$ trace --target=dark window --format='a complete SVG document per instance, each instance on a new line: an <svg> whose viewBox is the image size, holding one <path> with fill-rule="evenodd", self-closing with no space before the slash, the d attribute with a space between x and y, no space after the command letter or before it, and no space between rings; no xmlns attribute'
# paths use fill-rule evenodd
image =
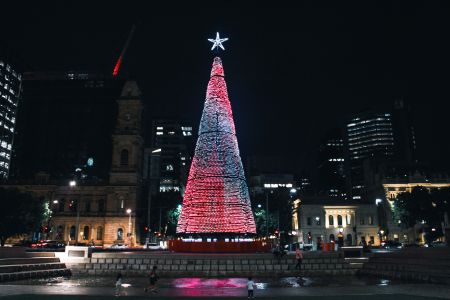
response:
<svg viewBox="0 0 450 300"><path fill-rule="evenodd" d="M104 212L105 210L105 201L104 199L100 199L98 202L98 212Z"/></svg>
<svg viewBox="0 0 450 300"><path fill-rule="evenodd" d="M129 153L128 150L124 149L123 149L120 154L120 165L123 166L127 166L128 164L129 157Z"/></svg>
<svg viewBox="0 0 450 300"><path fill-rule="evenodd" d="M337 217L338 226L342 226L342 217L343 216L339 215Z"/></svg>
<svg viewBox="0 0 450 300"><path fill-rule="evenodd" d="M103 229L100 225L97 229L97 240L102 240L103 238Z"/></svg>
<svg viewBox="0 0 450 300"><path fill-rule="evenodd" d="M90 212L91 208L91 205L90 200L85 200L85 210L86 212Z"/></svg>
<svg viewBox="0 0 450 300"><path fill-rule="evenodd" d="M72 240L76 239L75 238L76 232L76 228L75 226L71 226L70 229L70 233L69 233L71 241Z"/></svg>
<svg viewBox="0 0 450 300"><path fill-rule="evenodd" d="M118 228L117 233L117 240L123 240L123 230L122 228Z"/></svg>
<svg viewBox="0 0 450 300"><path fill-rule="evenodd" d="M310 226L311 226L312 222L311 221L311 217L307 217L307 225Z"/></svg>
<svg viewBox="0 0 450 300"><path fill-rule="evenodd" d="M353 241L352 236L351 234L347 234L346 241L347 239L347 245L350 246L352 245Z"/></svg>
<svg viewBox="0 0 450 300"><path fill-rule="evenodd" d="M315 219L316 221L316 225L321 225L321 218L320 217L316 217Z"/></svg>
<svg viewBox="0 0 450 300"><path fill-rule="evenodd" d="M365 225L365 222L364 217L361 217L360 220L360 225Z"/></svg>
<svg viewBox="0 0 450 300"><path fill-rule="evenodd" d="M330 234L329 238L330 242L333 241L335 241L335 237L334 234Z"/></svg>
<svg viewBox="0 0 450 300"><path fill-rule="evenodd" d="M70 201L69 202L69 210L72 212L76 212L77 210L78 200L72 200Z"/></svg>
<svg viewBox="0 0 450 300"><path fill-rule="evenodd" d="M334 217L331 215L329 215L329 225L334 225Z"/></svg>
<svg viewBox="0 0 450 300"><path fill-rule="evenodd" d="M64 227L61 225L60 224L57 228L56 236L56 240L64 240Z"/></svg>
<svg viewBox="0 0 450 300"><path fill-rule="evenodd" d="M64 198L60 200L59 203L59 212L64 212L65 206L65 200Z"/></svg>
<svg viewBox="0 0 450 300"><path fill-rule="evenodd" d="M89 238L89 227L87 226L85 226L83 232L83 238L84 240L88 240Z"/></svg>

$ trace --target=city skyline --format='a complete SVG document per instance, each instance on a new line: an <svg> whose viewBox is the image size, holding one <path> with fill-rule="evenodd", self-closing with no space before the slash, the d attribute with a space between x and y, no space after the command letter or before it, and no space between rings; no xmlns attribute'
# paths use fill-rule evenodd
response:
<svg viewBox="0 0 450 300"><path fill-rule="evenodd" d="M12 16L6 16L1 22L6 31L3 35L3 41L20 59L23 71L56 70L92 70L110 74L133 25L137 24L135 33L123 61L122 74L137 79L143 91L144 103L153 110L152 117L164 116L170 110L172 115L188 120L197 125L204 98L203 83L206 79L203 73L213 55L208 41L217 31L229 38L223 58L232 81L230 92L243 156L258 154L288 154L299 158L299 166L312 168L310 157L317 151L319 139L331 128L341 125L353 115L365 109L375 109L383 112L391 110L395 100L402 97L413 106L419 160L429 160L435 165L448 167L450 160L446 155L450 148L449 142L443 138L435 138L447 134L446 116L444 99L449 96L445 86L448 76L445 71L449 61L445 54L450 45L437 37L444 33L448 22L445 18L435 18L441 11L434 6L405 5L401 3L384 5L318 7L304 3L295 13L280 8L271 13L264 7L240 7L239 13L232 4L220 10L214 6L198 6L198 13L205 12L202 20L192 20L177 10L169 14L165 7L149 9L141 4L124 7L119 18L114 15L115 5L105 6L93 4L88 11L81 5L69 4L68 9L62 9L61 4L34 4L33 10L22 11L21 21L13 26ZM18 4L8 4L13 12Z"/></svg>

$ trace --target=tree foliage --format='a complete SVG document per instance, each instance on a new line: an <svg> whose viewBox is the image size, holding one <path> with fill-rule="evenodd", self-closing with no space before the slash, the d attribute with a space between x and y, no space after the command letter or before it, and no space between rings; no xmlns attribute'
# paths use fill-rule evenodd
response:
<svg viewBox="0 0 450 300"><path fill-rule="evenodd" d="M450 188L436 189L430 191L424 187L418 186L413 189L411 193L401 193L399 195L394 203L394 217L407 227L412 227L416 224L421 223L427 224L428 228L435 228L434 234L438 235L442 233L441 223L443 222L445 213L450 214Z"/></svg>
<svg viewBox="0 0 450 300"><path fill-rule="evenodd" d="M0 210L0 238L2 246L6 240L6 239L17 234L27 234L39 230L40 226L47 216L48 212L44 206L47 204L35 198L29 194L23 193L15 189L10 189L0 188L0 199L2 199L2 207Z"/></svg>

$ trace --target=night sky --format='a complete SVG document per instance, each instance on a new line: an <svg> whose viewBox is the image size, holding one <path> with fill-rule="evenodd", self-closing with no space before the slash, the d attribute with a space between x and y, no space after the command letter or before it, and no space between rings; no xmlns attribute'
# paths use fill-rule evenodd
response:
<svg viewBox="0 0 450 300"><path fill-rule="evenodd" d="M449 83L450 71L450 10L448 4L435 1L380 3L361 1L352 2L332 1L327 4L316 1L300 3L295 7L279 0L265 5L259 1L249 2L244 6L240 1L211 1L206 4L185 4L163 1L102 1L98 3L79 1L9 1L2 4L0 44L15 52L22 62L24 71L49 70L82 70L110 73L133 24L137 23L136 32L126 55L122 71L138 81L144 93L146 103L154 116L170 115L191 121L195 126L199 123L214 53L210 51L211 45L206 39L214 38L216 30L231 40L224 44L226 51L220 54L223 60L242 156L258 154L292 155L301 168L308 169L314 165L314 156L321 136L351 115L364 109L390 110L394 99L402 97L413 106L419 154L419 158L439 166L450 167L450 151L448 114L450 95Z"/></svg>

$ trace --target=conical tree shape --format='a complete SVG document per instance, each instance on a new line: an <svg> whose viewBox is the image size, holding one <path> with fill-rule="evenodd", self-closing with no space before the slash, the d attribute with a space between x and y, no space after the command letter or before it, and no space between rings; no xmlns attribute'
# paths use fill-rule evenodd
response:
<svg viewBox="0 0 450 300"><path fill-rule="evenodd" d="M229 101L222 63L220 57L215 57L207 90L206 99L199 129L199 134L184 196L182 208L177 227L177 233L257 233L251 208L249 195L238 147L231 106Z"/></svg>

